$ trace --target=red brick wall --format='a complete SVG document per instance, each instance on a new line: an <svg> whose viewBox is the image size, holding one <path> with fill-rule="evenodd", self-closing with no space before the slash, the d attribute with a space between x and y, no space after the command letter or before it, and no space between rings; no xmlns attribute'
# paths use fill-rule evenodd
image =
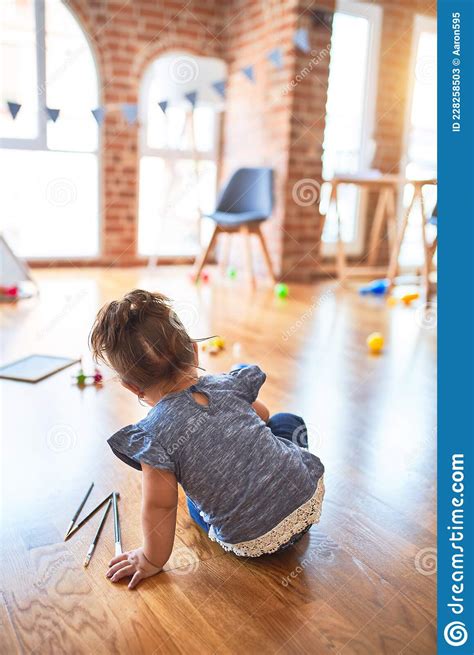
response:
<svg viewBox="0 0 474 655"><path fill-rule="evenodd" d="M102 87L102 102L108 105L137 101L140 80L147 65L162 53L174 49L226 59L229 67L228 97L223 136L222 179L240 165L272 165L276 172L276 204L273 219L265 226L276 268L285 278L309 279L319 272L319 248L323 221L315 205L305 202L321 183L321 160L329 60L327 52L331 32L307 12L313 6L333 8L333 0L238 0L220 1L146 0L70 0L69 5L80 20L96 53ZM413 20L416 13L435 14L435 4L422 0L383 0L384 11L376 113L377 154L373 165L385 172L397 171L401 157ZM103 129L102 149L103 225L103 262L122 264L137 263L138 125L128 126L119 112L108 112ZM292 37L298 26L310 29L311 54L304 54L293 46ZM264 58L268 51L277 46L283 47L283 68L278 70ZM256 84L252 84L240 72L241 67L251 64L255 66ZM300 180L311 180L306 187Z"/></svg>
<svg viewBox="0 0 474 655"><path fill-rule="evenodd" d="M292 41L295 25L296 0L276 0L272 2L261 0L237 0L227 4L225 38L229 69L228 88L224 132L222 179L226 179L232 171L243 166L271 166L275 172L275 205L272 220L264 226L275 270L280 271L285 238L283 230L289 157L291 97L286 91L294 68L294 52ZM279 70L265 58L268 52L277 47L283 47L283 67ZM253 64L256 80L253 84L242 73L240 69Z"/></svg>
<svg viewBox="0 0 474 655"><path fill-rule="evenodd" d="M287 279L309 280L317 271L323 218L318 211L319 192L322 181L322 157L330 55L331 25L327 26L319 16L313 17L309 11L315 3L321 9L332 11L334 7L334 0L321 0L317 3L306 2L298 4L296 20L297 26L308 29L311 49L311 53L305 53L298 49L294 50L293 84L291 94L292 103L290 110L290 152L288 172L286 183L285 219L284 224L285 234L282 263L282 273Z"/></svg>
<svg viewBox="0 0 474 655"><path fill-rule="evenodd" d="M102 129L102 263L128 264L137 262L138 178L138 124L129 126L119 111L120 103L137 103L140 82L147 65L165 51L176 50L211 56L222 56L222 4L217 0L183 2L176 0L134 0L130 3L123 0L70 0L68 4L76 15L86 32L96 55L102 89L102 102L107 105L117 104L117 111L108 111Z"/></svg>

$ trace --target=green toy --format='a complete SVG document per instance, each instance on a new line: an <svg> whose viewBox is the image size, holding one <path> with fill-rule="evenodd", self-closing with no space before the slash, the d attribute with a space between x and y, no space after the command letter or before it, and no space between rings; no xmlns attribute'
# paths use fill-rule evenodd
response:
<svg viewBox="0 0 474 655"><path fill-rule="evenodd" d="M227 268L227 274L230 279L235 279L237 276L237 270L235 267L231 266Z"/></svg>
<svg viewBox="0 0 474 655"><path fill-rule="evenodd" d="M274 292L277 297L280 298L287 298L289 294L289 289L287 285L283 283L277 283L274 288Z"/></svg>

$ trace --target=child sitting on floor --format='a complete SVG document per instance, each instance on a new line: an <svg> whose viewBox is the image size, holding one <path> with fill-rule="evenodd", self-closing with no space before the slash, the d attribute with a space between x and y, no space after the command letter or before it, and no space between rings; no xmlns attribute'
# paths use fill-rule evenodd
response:
<svg viewBox="0 0 474 655"><path fill-rule="evenodd" d="M196 342L190 338L165 295L135 289L119 301L114 301L100 309L90 336L91 348L95 358L104 361L116 371L124 387L152 408L144 419L117 432L108 441L114 453L129 465L143 472L142 524L145 545L111 559L107 576L114 582L131 575L130 588L135 587L139 581L160 571L171 555L175 532L179 482L186 493L191 517L221 547L240 556L255 557L279 551L293 544L319 519L324 492L323 477L324 468L319 458L307 451L307 434L304 422L299 416L282 413L269 418L269 410L256 398L266 377L258 366L245 366L227 374L198 376L198 350Z"/></svg>

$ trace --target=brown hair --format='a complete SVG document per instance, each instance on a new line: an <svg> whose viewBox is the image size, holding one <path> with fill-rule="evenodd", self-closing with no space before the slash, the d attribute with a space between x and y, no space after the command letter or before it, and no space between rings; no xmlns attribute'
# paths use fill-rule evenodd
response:
<svg viewBox="0 0 474 655"><path fill-rule="evenodd" d="M123 381L136 386L142 391L155 384L169 382L194 365L194 353L193 342L171 306L170 299L159 293L137 289L128 293L120 300L111 302L101 308L97 315L89 337L90 348L96 361L102 361L113 368L119 375Z"/></svg>

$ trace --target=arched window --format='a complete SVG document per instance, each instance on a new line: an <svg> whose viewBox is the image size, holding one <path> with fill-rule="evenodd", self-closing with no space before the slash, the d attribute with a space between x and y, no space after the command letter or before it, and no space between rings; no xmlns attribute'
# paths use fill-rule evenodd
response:
<svg viewBox="0 0 474 655"><path fill-rule="evenodd" d="M98 125L91 111L99 106L98 77L93 55L84 33L70 10L58 0L26 0L22 2L0 2L0 61L2 82L0 116L0 166L4 182L0 207L1 227L16 254L31 258L84 258L97 256L99 252L99 220ZM22 105L14 121L8 107L8 102ZM47 108L61 110L56 121L52 120Z"/></svg>
<svg viewBox="0 0 474 655"><path fill-rule="evenodd" d="M193 256L199 251L202 232L206 227L200 219L201 214L213 210L215 201L220 119L224 101L212 85L225 79L227 70L224 62L214 58L192 56L186 53L169 53L158 58L149 66L144 76L140 96L141 151L140 168L139 231L138 246L140 254L151 256ZM195 108L186 96L197 91ZM168 102L165 113L159 106L164 100Z"/></svg>

